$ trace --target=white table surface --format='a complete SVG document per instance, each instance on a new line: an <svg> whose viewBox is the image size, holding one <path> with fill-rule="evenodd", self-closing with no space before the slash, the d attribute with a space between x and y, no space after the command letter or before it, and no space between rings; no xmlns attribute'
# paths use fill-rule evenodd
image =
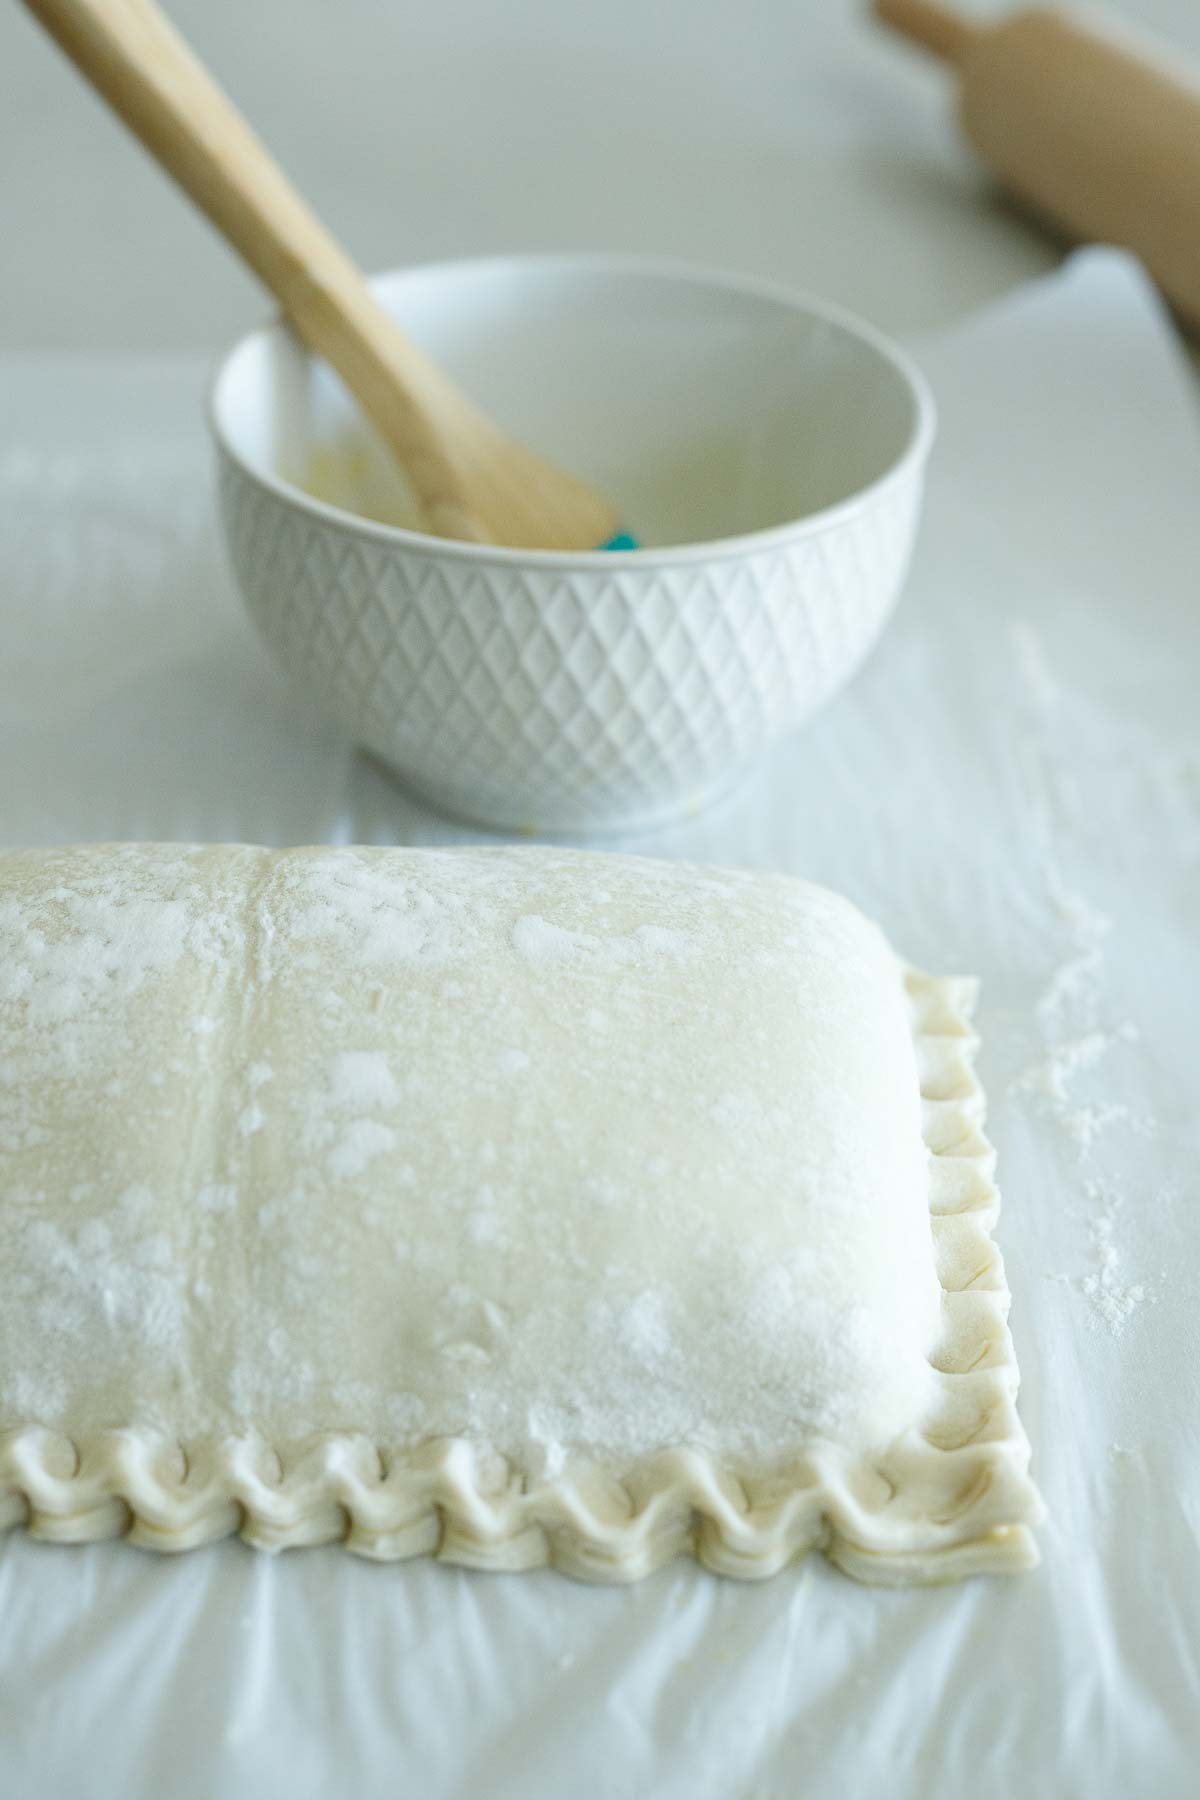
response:
<svg viewBox="0 0 1200 1800"><path fill-rule="evenodd" d="M455 0L434 7L382 0L168 0L167 8L322 214L368 268L482 252L562 247L640 250L711 262L825 293L906 336L943 323L1053 264L1057 251L992 200L986 181L956 137L945 71L865 21L866 0ZM257 289L17 5L0 11L0 348L217 348L263 309ZM1191 0L1109 0L1108 10L1200 57L1200 11ZM1000 9L988 0L963 0L980 17Z"/></svg>
<svg viewBox="0 0 1200 1800"><path fill-rule="evenodd" d="M898 618L855 686L719 810L637 844L643 851L787 867L838 886L873 912L914 960L983 974L983 1061L1007 1207L1001 1224L1036 1472L1051 1509L1038 1573L903 1596L860 1590L812 1559L792 1577L746 1589L680 1565L633 1590L588 1590L548 1575L496 1581L425 1565L377 1570L329 1550L271 1561L229 1545L169 1564L119 1545L63 1552L14 1535L0 1547L0 1796L417 1796L926 1797L1191 1795L1200 1758L1200 1129L1193 1044L1200 991L1199 458L1192 377L1132 271L1100 258L925 348L944 421L917 565ZM412 23L409 8L259 4L174 9L368 263L539 242L651 247L783 277L832 293L897 330L938 326L1052 264L1052 253L980 193L943 120L933 79L852 29L849 8L804 6L447 9ZM0 14L0 130L29 152L0 158L0 227L19 248L0 281L0 352L0 380L0 844L101 836L446 841L457 836L332 737L309 732L242 622L216 546L197 401L205 361L204 350L258 309L253 294L13 12ZM1200 38L1195 10L1161 1L1158 19Z"/></svg>

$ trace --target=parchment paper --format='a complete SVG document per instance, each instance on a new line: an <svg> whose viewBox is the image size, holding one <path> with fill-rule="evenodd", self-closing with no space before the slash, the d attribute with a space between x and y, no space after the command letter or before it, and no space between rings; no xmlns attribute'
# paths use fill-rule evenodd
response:
<svg viewBox="0 0 1200 1800"><path fill-rule="evenodd" d="M14 1534L0 1546L0 1793L1 1799L386 1796L902 1797L1185 1796L1200 1791L1200 948L1200 451L1193 376L1139 271L1116 253L1092 252L921 350L943 415L922 542L899 615L856 684L714 813L619 848L790 869L847 891L917 963L983 975L983 1059L1006 1206L1001 1226L1036 1474L1051 1509L1038 1573L912 1594L862 1590L815 1559L759 1588L721 1582L684 1563L633 1589L588 1589L551 1574L492 1579L427 1564L367 1566L333 1549L266 1559L233 1542L171 1562L120 1544L63 1551ZM444 842L477 838L424 812L290 700L242 618L220 555L194 360L49 358L0 361L0 843L125 837Z"/></svg>

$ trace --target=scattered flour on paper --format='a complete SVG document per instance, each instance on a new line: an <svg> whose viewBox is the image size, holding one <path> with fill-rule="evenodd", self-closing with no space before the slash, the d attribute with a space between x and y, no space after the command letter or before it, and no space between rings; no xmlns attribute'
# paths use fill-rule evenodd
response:
<svg viewBox="0 0 1200 1800"><path fill-rule="evenodd" d="M1124 1102L1082 1100L1076 1090L1076 1083L1118 1047L1138 1041L1138 1028L1128 1020L1106 1029L1096 1026L1052 1036L1062 1031L1069 1013L1095 1016L1103 956L1097 948L1072 954L1054 973L1037 1006L1038 1017L1049 1040L1044 1055L1023 1069L1010 1084L1009 1091L1013 1096L1032 1095L1084 1156L1107 1130L1115 1125L1135 1126L1130 1109Z"/></svg>
<svg viewBox="0 0 1200 1800"><path fill-rule="evenodd" d="M1041 638L1028 621L1014 621L1009 632L1018 675L1025 698L1023 729L1013 746L1026 788L1026 802L1033 831L1039 837L1048 866L1053 869L1053 844L1058 831L1075 823L1079 812L1077 788L1072 768L1057 754L1053 728L1061 707L1063 691L1052 673Z"/></svg>
<svg viewBox="0 0 1200 1800"><path fill-rule="evenodd" d="M1128 1281L1117 1234L1118 1223L1123 1207L1122 1198L1095 1181L1087 1183L1086 1192L1090 1209L1086 1216L1089 1267L1082 1273L1057 1273L1050 1278L1074 1289L1086 1299L1095 1324L1102 1326L1115 1338L1119 1338L1144 1304L1156 1302L1158 1284L1152 1277Z"/></svg>
<svg viewBox="0 0 1200 1800"><path fill-rule="evenodd" d="M1103 943L1112 930L1112 920L1080 895L1070 892L1064 885L1057 869L1051 863L1048 878L1048 893L1054 913L1069 935L1071 951L1054 972L1037 1005L1038 1017L1049 1027L1058 1022L1079 1002L1087 1003L1093 996L1103 964Z"/></svg>
<svg viewBox="0 0 1200 1800"><path fill-rule="evenodd" d="M1088 1300L1095 1316L1115 1336L1120 1336L1133 1316L1146 1301L1154 1298L1152 1285L1144 1280L1125 1281L1120 1250L1116 1240L1116 1228L1123 1201L1095 1182L1089 1182L1087 1192L1093 1209L1087 1222L1092 1268L1078 1280L1079 1289Z"/></svg>
<svg viewBox="0 0 1200 1800"><path fill-rule="evenodd" d="M1101 1133L1114 1123L1133 1124L1129 1108L1122 1103L1095 1103L1069 1108L1059 1116L1059 1123L1078 1146L1081 1154L1089 1150Z"/></svg>
<svg viewBox="0 0 1200 1800"><path fill-rule="evenodd" d="M1021 747L1031 822L1041 844L1049 907L1067 939L1066 954L1051 974L1035 1006L1046 1045L1045 1054L1022 1071L1011 1084L1010 1093L1033 1095L1084 1155L1111 1126L1131 1123L1129 1108L1118 1102L1086 1103L1074 1091L1075 1082L1121 1044L1137 1041L1137 1029L1129 1020L1108 1028L1099 1023L1105 943L1114 927L1110 917L1066 884L1058 865L1056 845L1064 819L1063 797L1070 785L1069 771L1056 751L1054 725L1063 704L1063 691L1053 672L1040 636L1028 621L1016 621L1010 630L1013 653L1027 702L1026 730Z"/></svg>
<svg viewBox="0 0 1200 1800"><path fill-rule="evenodd" d="M1078 1082L1120 1046L1138 1041L1138 1030L1129 1020L1113 1025L1102 1023L1105 944L1114 926L1110 917L1066 884L1057 861L1057 843L1070 819L1071 775L1056 747L1056 726L1064 699L1038 634L1028 622L1018 621L1011 630L1013 653L1027 702L1025 735L1020 751L1033 829L1040 841L1050 912L1066 937L1066 953L1048 980L1035 1006L1045 1052L1009 1084L1012 1095L1031 1096L1075 1145L1081 1160L1087 1160L1101 1136L1115 1126L1139 1127L1124 1102L1084 1100L1076 1090ZM1085 1185L1088 1268L1083 1272L1054 1275L1084 1295L1095 1321L1118 1338L1146 1300L1155 1298L1149 1282L1127 1280L1117 1234L1123 1201L1119 1194L1091 1179Z"/></svg>
<svg viewBox="0 0 1200 1800"><path fill-rule="evenodd" d="M1076 1076L1092 1068L1118 1044L1137 1040L1138 1032L1131 1023L1125 1022L1110 1031L1095 1029L1053 1043L1044 1058L1026 1068L1011 1084L1010 1093L1032 1093L1046 1101L1057 1119L1081 1144L1089 1144L1105 1122L1128 1118L1128 1108L1117 1104L1079 1108L1072 1107L1071 1084Z"/></svg>

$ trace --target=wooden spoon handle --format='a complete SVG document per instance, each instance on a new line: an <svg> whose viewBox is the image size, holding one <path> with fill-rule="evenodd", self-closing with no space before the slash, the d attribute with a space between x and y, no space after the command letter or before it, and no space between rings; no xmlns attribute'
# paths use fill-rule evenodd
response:
<svg viewBox="0 0 1200 1800"><path fill-rule="evenodd" d="M330 362L401 460L434 531L461 538L479 535L463 503L455 469L428 411L452 417L468 404L386 315L354 264L304 202L242 117L152 0L26 0L27 5L78 68L273 293L305 344Z"/></svg>

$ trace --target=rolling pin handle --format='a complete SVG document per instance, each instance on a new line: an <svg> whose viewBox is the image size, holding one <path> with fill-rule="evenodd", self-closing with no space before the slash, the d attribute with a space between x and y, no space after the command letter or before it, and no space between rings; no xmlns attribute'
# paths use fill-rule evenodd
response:
<svg viewBox="0 0 1200 1800"><path fill-rule="evenodd" d="M980 34L979 28L954 8L941 4L936 0L874 0L873 10L878 19L948 62L957 63Z"/></svg>

